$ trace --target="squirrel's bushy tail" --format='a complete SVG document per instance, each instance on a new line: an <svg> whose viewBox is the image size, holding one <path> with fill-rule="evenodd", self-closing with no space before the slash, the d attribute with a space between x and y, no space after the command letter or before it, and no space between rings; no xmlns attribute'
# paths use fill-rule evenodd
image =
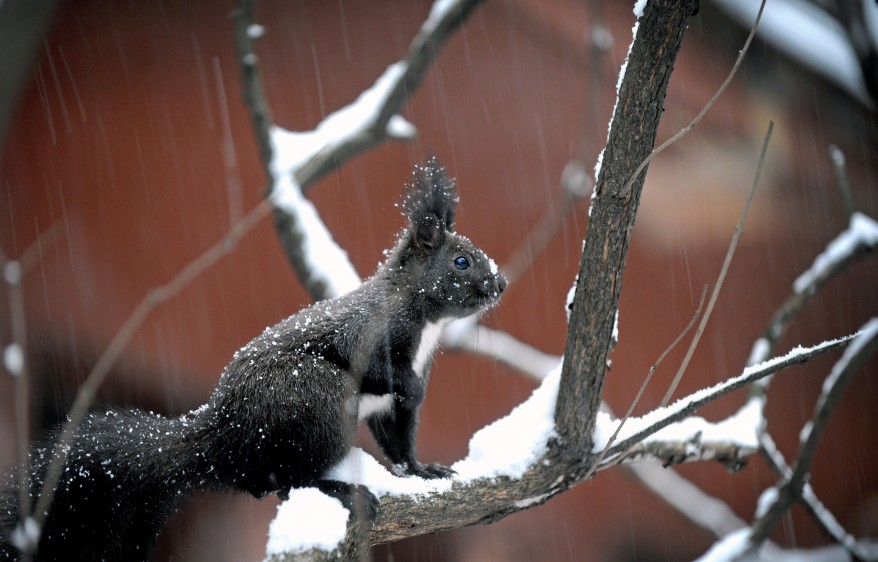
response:
<svg viewBox="0 0 878 562"><path fill-rule="evenodd" d="M76 433L47 517L41 531L36 561L69 560L149 560L157 533L166 520L197 486L205 489L209 474L198 463L203 456L197 454L197 416L172 418L137 410L111 410L87 414ZM18 476L14 473L9 475L0 496L0 560L18 560L20 551L13 545L12 535L20 520L17 486ZM30 452L31 502L36 504L54 449L57 433L52 441L35 446Z"/></svg>

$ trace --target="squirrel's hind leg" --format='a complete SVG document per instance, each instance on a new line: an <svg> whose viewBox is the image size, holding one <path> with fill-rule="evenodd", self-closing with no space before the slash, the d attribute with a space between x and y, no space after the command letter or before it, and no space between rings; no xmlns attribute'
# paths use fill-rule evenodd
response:
<svg viewBox="0 0 878 562"><path fill-rule="evenodd" d="M348 521L348 532L347 559L361 559L367 553L369 546L369 534L377 518L379 501L366 486L333 480L319 480L313 484L323 493L339 500L350 513Z"/></svg>

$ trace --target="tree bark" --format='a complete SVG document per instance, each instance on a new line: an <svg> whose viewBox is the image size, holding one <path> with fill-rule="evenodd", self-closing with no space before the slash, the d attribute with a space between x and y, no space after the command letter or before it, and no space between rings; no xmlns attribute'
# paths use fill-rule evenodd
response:
<svg viewBox="0 0 878 562"><path fill-rule="evenodd" d="M613 333L627 252L647 168L634 181L628 182L635 170L653 149L668 84L688 21L698 10L698 0L650 0L635 29L636 35L629 50L624 78L621 83L593 199L588 229L581 258L576 291L570 318L563 370L556 412L556 423L559 436L559 449L574 455L590 455L596 416L600 405L608 356L614 344Z"/></svg>

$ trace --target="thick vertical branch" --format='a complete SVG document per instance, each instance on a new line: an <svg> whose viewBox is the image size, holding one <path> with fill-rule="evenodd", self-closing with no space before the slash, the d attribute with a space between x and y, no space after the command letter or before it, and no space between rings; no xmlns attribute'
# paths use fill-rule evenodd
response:
<svg viewBox="0 0 878 562"><path fill-rule="evenodd" d="M631 46L619 92L594 196L590 220L583 251L565 351L565 360L556 411L556 426L565 451L591 451L595 420L600 404L607 359L609 353L627 251L644 181L645 170L626 188L626 184L638 166L652 151L670 77L689 18L696 13L699 5L698 0L651 0L635 28L636 37Z"/></svg>

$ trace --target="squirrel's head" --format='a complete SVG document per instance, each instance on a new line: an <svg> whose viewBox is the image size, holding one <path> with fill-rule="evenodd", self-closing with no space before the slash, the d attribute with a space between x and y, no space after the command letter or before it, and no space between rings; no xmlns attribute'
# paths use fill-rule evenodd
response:
<svg viewBox="0 0 878 562"><path fill-rule="evenodd" d="M506 286L506 279L499 272L495 262L467 238L456 233L454 227L457 198L454 181L447 176L445 169L432 154L423 164L415 165L411 182L406 185L406 191L401 207L410 224L403 235L399 264L412 275L413 289L421 293L430 307L431 317L464 317L496 303Z"/></svg>

